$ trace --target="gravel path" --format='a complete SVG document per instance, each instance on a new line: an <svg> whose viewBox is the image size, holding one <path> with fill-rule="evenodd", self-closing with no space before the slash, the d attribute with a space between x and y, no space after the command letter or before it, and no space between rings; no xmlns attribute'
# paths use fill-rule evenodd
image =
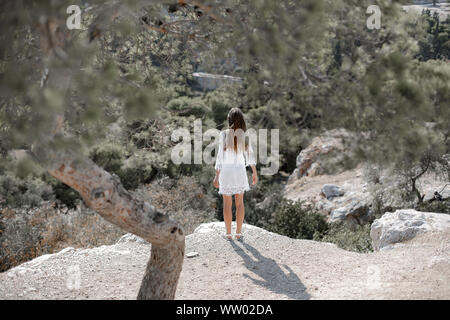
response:
<svg viewBox="0 0 450 320"><path fill-rule="evenodd" d="M244 224L244 242L228 241L222 238L224 223L211 223L202 225L186 239L186 254L195 252L194 257L185 259L177 292L176 299L450 299L450 233L426 233L406 243L399 244L393 249L367 254L361 254L345 251L331 244L304 240L295 240ZM67 248L58 253L40 257L0 274L0 299L135 299L150 253L150 245L132 236L113 245L89 249Z"/></svg>

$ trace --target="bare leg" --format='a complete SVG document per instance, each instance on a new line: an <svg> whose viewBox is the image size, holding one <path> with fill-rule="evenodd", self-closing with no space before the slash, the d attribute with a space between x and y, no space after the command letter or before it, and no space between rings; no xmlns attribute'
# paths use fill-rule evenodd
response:
<svg viewBox="0 0 450 320"><path fill-rule="evenodd" d="M241 194L237 194L235 195L236 215L236 225L237 225L236 229L236 233L239 234L241 233L245 214L244 201L244 195L243 193Z"/></svg>
<svg viewBox="0 0 450 320"><path fill-rule="evenodd" d="M226 230L227 235L228 234L231 234L232 213L232 196L224 195L223 196L223 213Z"/></svg>

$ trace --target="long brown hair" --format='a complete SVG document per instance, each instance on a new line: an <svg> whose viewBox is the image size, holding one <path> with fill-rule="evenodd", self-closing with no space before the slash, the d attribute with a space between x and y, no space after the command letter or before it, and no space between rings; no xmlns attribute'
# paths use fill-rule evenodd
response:
<svg viewBox="0 0 450 320"><path fill-rule="evenodd" d="M238 139L237 135L240 133L245 133L247 129L246 126L246 122L244 118L244 114L243 113L239 108L235 107L230 110L227 117L228 121L229 129L232 129L234 134L233 145L234 151L237 152L238 150ZM227 145L231 145L231 135L227 135L227 143L224 144L224 148L225 150ZM243 148L247 149L248 145L248 143L245 138L245 136L244 135L245 147ZM242 132L239 132L239 130L242 130Z"/></svg>

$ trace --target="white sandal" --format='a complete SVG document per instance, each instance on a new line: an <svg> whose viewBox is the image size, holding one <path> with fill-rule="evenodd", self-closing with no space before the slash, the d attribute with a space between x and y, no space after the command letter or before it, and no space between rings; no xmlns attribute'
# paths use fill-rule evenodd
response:
<svg viewBox="0 0 450 320"><path fill-rule="evenodd" d="M242 241L243 237L241 233L237 233L235 234L236 240L241 241Z"/></svg>
<svg viewBox="0 0 450 320"><path fill-rule="evenodd" d="M226 241L227 240L231 241L232 239L232 234L230 233L225 234L223 237Z"/></svg>

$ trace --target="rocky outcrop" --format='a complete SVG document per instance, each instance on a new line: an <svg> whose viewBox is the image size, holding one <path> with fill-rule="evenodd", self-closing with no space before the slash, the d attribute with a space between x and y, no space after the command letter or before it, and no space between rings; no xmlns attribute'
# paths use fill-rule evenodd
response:
<svg viewBox="0 0 450 320"><path fill-rule="evenodd" d="M422 233L433 231L439 231L450 232L450 214L442 214L423 212L410 209L398 210L394 212L386 212L381 218L374 221L371 227L371 236L374 249L377 250L388 248L392 248L392 245L398 243L411 239Z"/></svg>
<svg viewBox="0 0 450 320"><path fill-rule="evenodd" d="M331 211L330 218L331 221L341 221L345 220L354 224L362 225L368 223L372 221L373 215L371 208L371 204L368 196L362 194L357 197L351 198L349 199L349 203L343 206L339 206L339 207Z"/></svg>
<svg viewBox="0 0 450 320"><path fill-rule="evenodd" d="M373 221L374 204L383 211L395 210L391 208L412 207L413 203L405 203L401 193L404 187L401 183L401 178L385 169L377 168L368 163L361 163L352 169L347 167L344 160L350 158L357 139L353 134L342 129L329 131L313 139L308 147L302 150L297 158L297 167L289 179L284 189L284 197L294 201L303 201L305 205L313 207L321 213L328 216L330 221L348 221L354 224L365 224ZM442 200L450 198L450 185L445 187L448 181L443 181L442 177L431 172L427 172L416 181L417 187L424 197L424 201L429 201L438 198Z"/></svg>
<svg viewBox="0 0 450 320"><path fill-rule="evenodd" d="M313 138L309 146L301 151L296 160L296 169L290 178L290 182L291 182L304 176L314 176L326 173L334 169L333 166L338 162L342 161L346 153L350 151L349 145L346 143L352 140L352 134L343 129L334 129L314 138Z"/></svg>
<svg viewBox="0 0 450 320"><path fill-rule="evenodd" d="M363 179L363 166L358 166L352 169L345 169L344 161L351 155L356 140L354 134L342 129L336 129L324 133L312 140L308 147L302 150L297 158L297 167L289 179L285 189L284 195L287 199L303 201L307 205L311 206L330 217L330 221L347 221L358 224L363 224L371 220L371 216L369 196L367 192L367 183Z"/></svg>

